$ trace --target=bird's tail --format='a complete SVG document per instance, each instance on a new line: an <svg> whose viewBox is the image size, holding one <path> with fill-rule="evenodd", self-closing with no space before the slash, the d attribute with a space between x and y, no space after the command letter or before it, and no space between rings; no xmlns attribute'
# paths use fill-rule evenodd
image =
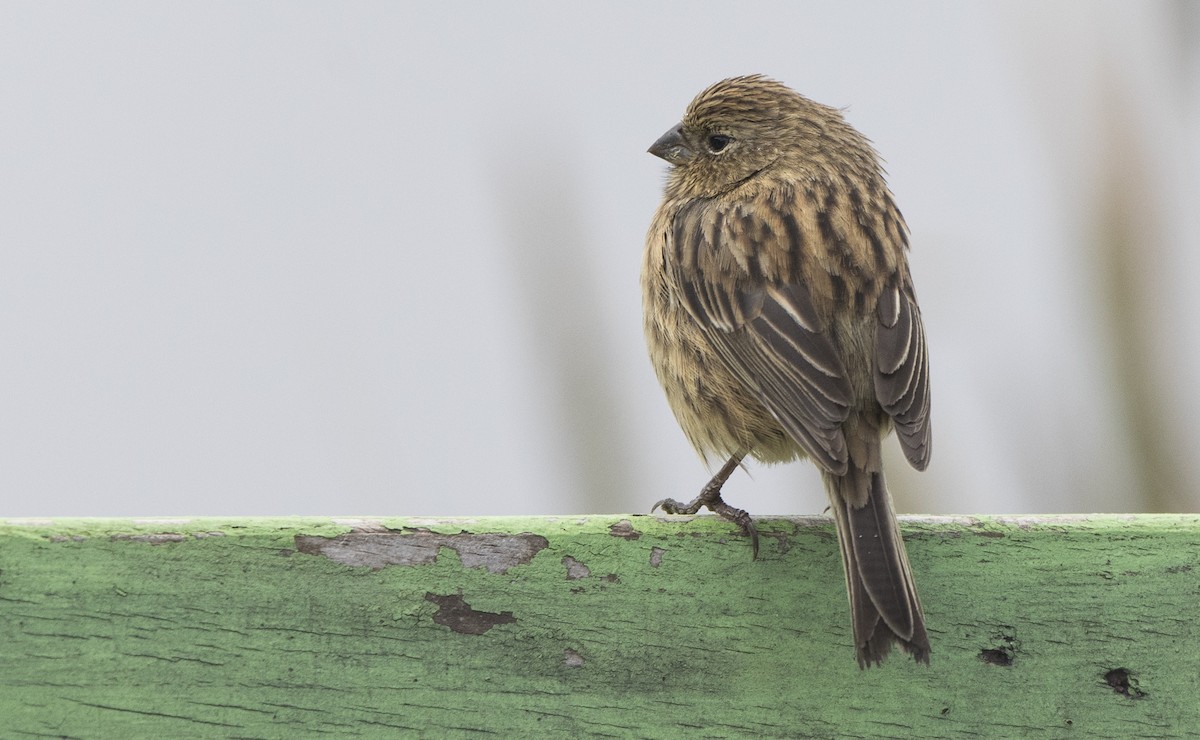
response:
<svg viewBox="0 0 1200 740"><path fill-rule="evenodd" d="M930 650L923 613L890 497L881 472L870 472L856 467L852 459L847 474L840 476L825 473L826 484L837 525L837 533L842 554L853 624L856 652L860 668L881 663L895 642L918 662L928 663Z"/></svg>

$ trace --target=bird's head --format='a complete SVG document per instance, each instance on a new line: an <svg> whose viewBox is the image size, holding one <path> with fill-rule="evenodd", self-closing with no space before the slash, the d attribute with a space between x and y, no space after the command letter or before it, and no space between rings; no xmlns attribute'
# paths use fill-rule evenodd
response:
<svg viewBox="0 0 1200 740"><path fill-rule="evenodd" d="M864 149L874 159L868 143L846 123L837 110L814 102L776 81L760 74L722 80L703 91L689 104L682 121L663 134L647 151L672 164L668 188L681 197L711 197L730 190L760 175L784 166L789 177L816 177L846 165L844 149L856 152ZM843 152L836 163L831 160L831 152Z"/></svg>

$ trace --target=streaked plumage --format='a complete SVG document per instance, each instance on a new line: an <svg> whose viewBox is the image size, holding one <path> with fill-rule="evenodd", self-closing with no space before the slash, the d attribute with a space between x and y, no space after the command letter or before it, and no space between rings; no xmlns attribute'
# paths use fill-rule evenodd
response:
<svg viewBox="0 0 1200 740"><path fill-rule="evenodd" d="M672 163L663 200L648 233L642 275L646 335L652 363L683 431L702 456L736 460L747 454L768 464L810 457L822 471L842 546L859 664L879 663L895 641L919 661L928 661L929 647L922 611L882 474L880 441L894 427L909 463L924 470L930 453L928 365L924 333L906 259L907 231L871 146L836 110L811 101L773 80L757 75L723 80L704 91L689 105L682 122L653 145L650 151ZM722 475L713 480L718 498Z"/></svg>

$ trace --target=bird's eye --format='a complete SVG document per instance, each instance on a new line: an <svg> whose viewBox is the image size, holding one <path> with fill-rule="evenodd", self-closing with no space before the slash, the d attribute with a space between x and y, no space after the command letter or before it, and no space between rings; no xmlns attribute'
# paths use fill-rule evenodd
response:
<svg viewBox="0 0 1200 740"><path fill-rule="evenodd" d="M719 134L713 134L708 137L707 144L709 151L713 153L719 153L728 147L733 140L730 136Z"/></svg>

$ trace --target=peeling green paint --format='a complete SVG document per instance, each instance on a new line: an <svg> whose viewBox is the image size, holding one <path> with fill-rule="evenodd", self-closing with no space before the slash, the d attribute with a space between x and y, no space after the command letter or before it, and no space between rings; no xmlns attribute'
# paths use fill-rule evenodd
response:
<svg viewBox="0 0 1200 740"><path fill-rule="evenodd" d="M706 516L692 520L634 516L444 519L344 519L0 520L0 737L138 737L467 736L481 731L509 736L982 737L1182 737L1200 734L1200 516L1138 516L919 519L901 522L930 625L933 654L929 668L894 654L882 668L860 671L854 660L836 541L827 518L759 519L763 549L757 562L734 527Z"/></svg>

